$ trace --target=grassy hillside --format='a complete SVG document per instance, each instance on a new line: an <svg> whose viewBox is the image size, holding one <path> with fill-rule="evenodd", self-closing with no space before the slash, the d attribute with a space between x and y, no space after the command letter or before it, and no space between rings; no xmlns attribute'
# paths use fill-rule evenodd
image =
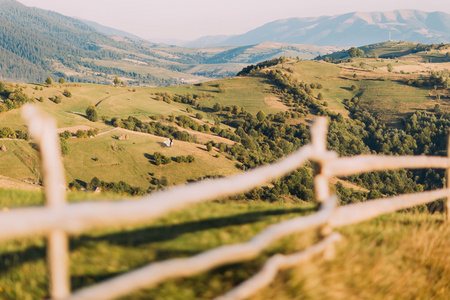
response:
<svg viewBox="0 0 450 300"><path fill-rule="evenodd" d="M227 175L275 161L310 141L307 125L315 115L326 115L330 119L328 147L343 156L373 153L399 155L445 155L445 139L450 122L446 65L438 64L424 65L420 62L363 57L337 64L333 63L282 58L247 68L242 76L187 86L151 88L116 87L90 84L41 86L25 84L6 87L17 90L10 93L2 92L0 120L0 134L6 133L5 126L19 131L25 128L15 99L21 88L38 106L56 119L60 130L98 129L100 134L92 138L68 138L69 153L63 156L68 181L87 183L95 176L104 181L125 181L133 186L157 188L163 178L169 184L180 184L203 177ZM253 299L380 299L419 298L444 299L450 292L449 229L443 221L443 201L437 201L429 205L339 229L346 239L337 245L337 259L327 262L320 259L281 273L276 282L256 295ZM71 283L74 288L84 287L154 261L194 255L217 246L245 241L271 224L296 216L312 213L315 209L313 167L309 165L269 184L232 198L196 206L170 215L154 222L133 227L98 230L71 238ZM129 295L124 299L210 299L225 292L257 271L268 256L276 252L291 253L304 248L317 240L315 231L284 239L271 247L259 258L249 262L222 267L191 278L175 280ZM0 297L7 299L48 298L44 240L38 237L0 244ZM384 196L415 192L443 187L445 175L441 170L374 172L335 180L334 189L343 205ZM6 139L1 141L7 150L0 152L0 174L8 178L36 181L40 179L38 153L31 141ZM0 190L2 208L42 203L42 192L7 191ZM99 195L69 193L70 201L78 201L86 197L111 197L107 192ZM95 107L100 120L92 122L87 119L86 109L90 104ZM157 165L154 155L156 151L169 158L170 163ZM196 161L180 163L173 161L180 155L192 155ZM173 147L167 148L163 141L176 136ZM61 95L60 105L49 100ZM72 97L62 96L65 89L71 91ZM126 133L129 138L122 141L116 138ZM436 68L434 74L427 68Z"/></svg>
<svg viewBox="0 0 450 300"><path fill-rule="evenodd" d="M213 107L218 102L223 107L239 106L254 116L261 110L267 115L296 111L294 107L283 99L274 83L267 79L265 73L269 70L277 70L299 82L322 86L311 91L312 99L334 113L349 117L348 102L358 98L359 105L388 125L399 126L402 119L417 111L432 112L437 104L444 112L450 108L445 97L437 98L438 94L446 92L427 86L418 87L408 83L407 80L418 80L434 69L445 75L446 64L424 64L411 61L368 58L359 58L349 62L335 64L318 61L287 60L280 64L270 67L258 74L250 76L243 76L191 85L184 85L176 87L146 88L123 87L89 84L55 84L51 86L27 84L12 86L23 90L38 106L56 119L59 131L95 128L102 132L114 129L109 122L113 118L127 119L130 115L146 122L155 120L187 132L204 144L209 141L222 142L232 145L233 141L221 138L212 132L200 132L177 125L175 120L169 121L170 117L188 116L200 125L207 124L212 128L217 117L223 122L219 128L237 130L229 122L239 118L232 115L214 112ZM86 181L98 174L108 174L103 180L117 181L126 178L137 186L145 187L152 176L159 177L166 176L170 183L179 183L207 175L224 175L236 172L231 156L223 155L218 159L212 157L216 152L198 151L199 145L178 143L179 148L169 149L178 155L195 153L199 160L188 168L194 173L188 176L181 170L175 173L175 169L184 167L176 163L154 169L145 157L159 150L170 151L160 146L162 138L134 136L127 143L126 151L111 151L107 156L101 152L119 142L113 138L117 131L94 139L70 139L68 143L72 153L65 157L68 182L77 179ZM37 178L37 153L25 142L5 141L5 146L20 149L32 160L32 164L21 162L18 156L19 150L8 152L12 158L0 164L4 175L20 180ZM26 130L18 108L0 114L0 127L8 126L15 130ZM173 101L160 101L160 93L184 96L198 96L197 106ZM318 112L313 109L308 115L292 116L287 122L293 125L308 122ZM85 111L89 105L94 105L100 119L104 118L107 122L92 122L87 119ZM58 105L49 99L59 95L63 101ZM121 178L121 169L126 165L130 166ZM63 96L65 89L71 92L71 98ZM388 63L394 67L392 73L387 70ZM203 170L195 169L194 165L203 166ZM211 169L220 171L216 174L210 173ZM196 117L197 113L203 116L201 120ZM22 167L10 168L16 164ZM322 101L318 98L321 93Z"/></svg>
<svg viewBox="0 0 450 300"><path fill-rule="evenodd" d="M175 141L173 147L168 147L163 143L168 138L130 132L119 129L92 139L70 139L68 143L71 151L64 159L64 164L67 174L67 182L77 179L89 182L94 176L102 180L116 182L123 180L133 185L147 188L152 178L160 179L164 176L168 179L169 185L185 183L189 180L196 180L208 175L228 176L237 172L234 162L229 160L224 156L214 157L219 151L208 152L204 145L180 141ZM159 152L166 156L171 157L191 155L195 157L194 163L178 163L174 161L166 165L156 166L152 160L153 152ZM120 141L114 138L122 134L129 134L129 140Z"/></svg>
<svg viewBox="0 0 450 300"><path fill-rule="evenodd" d="M302 299L306 298L323 299L354 299L413 298L444 299L450 291L449 247L450 233L441 214L431 215L410 212L391 214L366 222L337 230L345 237L337 246L336 259L328 262L317 256L310 262L280 273L275 282L250 298L255 299ZM214 247L246 241L269 225L293 217L312 213L314 206L306 203L287 204L255 202L224 202L199 204L151 223L130 227L125 231L115 228L94 231L72 238L70 243L71 283L74 289L84 287L155 261L190 256ZM123 299L210 299L225 292L257 272L268 257L278 252L287 254L300 250L317 241L316 234L312 231L286 238L273 245L258 258L251 261L218 268L190 278L170 280L155 287L129 295ZM31 238L3 243L0 247L0 296L4 299L48 298L44 239ZM2 199L11 205L18 196L27 200L21 204L39 203L40 194L31 192L12 195L9 191L1 190ZM69 193L70 201L77 201L79 194ZM83 193L83 197L99 197L94 195Z"/></svg>
<svg viewBox="0 0 450 300"><path fill-rule="evenodd" d="M437 99L437 94L447 95L447 91L443 89L434 90L433 86L424 86L420 87L407 84L409 79L415 80L429 77L431 72L448 76L450 68L449 64L424 64L417 62L401 60L360 58L347 63L333 64L317 61L303 61L299 63L288 63L277 67L301 81L308 83L320 83L324 87L315 93L321 93L331 110L347 116L348 112L344 105L345 101L355 97L359 98L361 106L378 116L387 124L398 126L401 119L417 111L429 112L438 104L447 112L450 108L445 98ZM392 65L393 71L389 72L387 68L388 64ZM352 84L357 88L352 90Z"/></svg>

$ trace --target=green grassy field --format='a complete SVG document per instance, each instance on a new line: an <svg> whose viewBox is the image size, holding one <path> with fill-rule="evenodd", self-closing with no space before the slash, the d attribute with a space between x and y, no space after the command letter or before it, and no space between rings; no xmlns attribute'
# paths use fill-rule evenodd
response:
<svg viewBox="0 0 450 300"><path fill-rule="evenodd" d="M315 61L303 61L294 65L294 71L293 76L306 83L319 83L323 85L323 89L314 90L314 94L322 93L324 97L324 101L327 101L331 110L342 113L346 115L345 107L342 103L344 99L351 99L355 94L348 89L352 85L346 80L339 77L341 70L339 66L332 64Z"/></svg>
<svg viewBox="0 0 450 300"><path fill-rule="evenodd" d="M40 166L39 152L31 146L29 142L23 141L0 140L0 145L5 145L7 152L0 152L0 173L1 175L22 180L27 180L33 182L38 182L40 175Z"/></svg>
<svg viewBox="0 0 450 300"><path fill-rule="evenodd" d="M270 93L271 85L267 83L264 78L256 77L236 77L207 82L202 84L191 86L185 86L161 88L155 88L154 91L167 92L174 94L197 94L202 92L211 93L213 98L203 100L199 103L204 106L212 107L217 102L221 103L224 106L229 106L236 105L241 106L251 113L254 114L261 110L267 113L275 113L284 110L277 108L273 108L267 105L264 101L265 98L273 97L274 95ZM219 88L223 89L222 93L219 92Z"/></svg>
<svg viewBox="0 0 450 300"><path fill-rule="evenodd" d="M166 176L170 184L177 184L209 175L229 175L237 172L236 162L228 159L223 155L217 158L212 156L218 155L217 151L207 152L204 145L177 141L174 147L168 148L163 144L164 138L134 133L129 133L131 139L127 141L119 141L113 138L119 134L116 130L110 134L92 139L69 139L70 154L64 157L64 161L68 183L76 179L89 182L94 176L106 181L124 181L134 186L148 188L150 179ZM36 99L43 97L45 102L34 102L44 111L56 119L58 128L77 128L81 126L85 128L96 128L103 132L115 128L100 122L90 122L85 115L85 110L90 105L96 105L99 116L126 118L131 115L146 121L155 114L166 118L170 115L195 115L196 111L192 114L187 114L186 109L189 105L172 102L171 104L156 100L155 92L162 91L179 94L190 93L199 93L203 91L217 91L216 82L209 85L189 87L178 87L161 89L116 87L89 84L75 85L56 85L36 90L34 85L21 85L28 95ZM0 153L0 174L20 180L39 181L40 177L40 166L38 152L34 150L32 142L2 140L8 151ZM212 106L218 101L229 105L236 102L245 87L249 85L248 98L238 103L256 111L266 106L263 101L265 94L258 89L261 80L251 79L245 85L239 80L233 80L224 85L228 92L219 95L226 100L208 99L201 103L202 106ZM170 157L193 155L197 160L190 164L173 163L163 166L155 166L148 160L156 150ZM17 130L26 130L25 122L21 117L20 109L16 109L0 114L0 127L7 126ZM71 92L73 97L67 98L63 96L62 103L56 104L47 98L61 94L67 87ZM212 135L209 139L207 134L203 134L202 140L213 140ZM203 121L213 123L212 119L206 115ZM117 152L112 149L119 145Z"/></svg>
<svg viewBox="0 0 450 300"><path fill-rule="evenodd" d="M97 177L101 180L118 182L122 180L133 186L148 188L152 178L161 179L164 175L171 185L185 183L189 180L196 180L208 175L216 175L227 176L238 172L236 162L227 158L216 150L208 152L204 145L179 141L175 141L174 146L169 148L164 143L166 138L145 134L141 134L117 129L109 133L93 138L69 139L68 144L71 152L63 160L66 173L66 183L71 182L76 179L89 183L93 177ZM0 152L0 174L12 178L37 182L41 178L39 153L26 141L13 141L5 140L0 143L6 146L7 152ZM170 164L157 166L152 163L151 158L154 152L159 152L166 156L171 157L191 155L195 157L194 163L178 163L173 160ZM116 137L122 134L129 134L129 140L120 141ZM215 157L218 153L220 157Z"/></svg>
<svg viewBox="0 0 450 300"><path fill-rule="evenodd" d="M408 78L409 74L394 74L387 72L386 67L387 63L391 62L394 66L417 65L417 63L412 62L387 60L383 62L365 58L360 58L356 61L365 62L369 65L378 68L376 69L367 68L363 69L352 65L359 65L359 63L351 63L339 65L316 61L302 61L298 63L285 64L284 68L293 70L292 76L306 83L321 83L324 88L317 90L313 90L313 94L322 93L325 101L327 101L331 110L342 113L345 115L348 113L343 104L344 99L350 99L355 96L359 97L361 105L371 112L379 115L385 123L392 125L398 125L398 122L405 116L418 110L424 111L433 109L436 104L440 104L444 111L448 109L448 101L435 99L435 97L430 97L431 87L425 87L421 88L407 85L400 81L404 78ZM353 85L357 86L357 90L353 91L349 88ZM351 69L343 69L344 66L353 68ZM351 75L355 74L357 75L354 79Z"/></svg>
<svg viewBox="0 0 450 300"><path fill-rule="evenodd" d="M217 175L228 176L239 171L235 166L236 162L228 159L223 155L213 157L219 153L215 150L208 152L204 145L179 141L175 141L173 147L167 147L164 143L166 138L136 133L128 132L118 129L107 134L91 139L70 139L68 143L72 151L64 159L64 164L67 174L67 181L70 182L75 179L89 181L95 176L104 181L118 181L123 180L132 185L147 188L152 178L161 179L164 175L168 180L170 184L180 184L209 175ZM154 152L159 152L166 156L171 157L191 155L195 157L194 163L178 163L173 161L169 164L157 166L150 161ZM125 133L129 135L129 140L120 141L113 137Z"/></svg>
<svg viewBox="0 0 450 300"><path fill-rule="evenodd" d="M382 120L388 124L396 124L404 116L418 110L431 110L434 106L436 104L440 102L430 97L429 94L430 90L410 86L392 81L380 81L370 82L363 81L355 83L361 92L358 95L363 107L367 109L372 113L376 113L380 116Z"/></svg>
<svg viewBox="0 0 450 300"><path fill-rule="evenodd" d="M272 284L255 295L252 299L444 299L450 292L450 228L441 214L394 213L363 223L338 229L345 239L337 244L336 259L325 262L320 256L307 263L280 273ZM244 242L271 224L293 217L313 213L314 205L306 203L265 203L257 201L222 201L196 205L147 224L136 226L96 230L70 239L71 281L73 289L84 287L154 261L190 256L221 245ZM209 299L224 293L256 272L270 255L277 253L290 253L300 250L317 241L316 232L310 231L283 239L272 246L255 260L221 267L190 278L171 280L148 289L136 292L120 299ZM40 237L5 242L0 245L0 298L5 299L43 299L48 297L48 281L45 257L46 243ZM42 204L41 193L8 192L2 189L1 194L11 205L18 197L25 199L19 205ZM77 201L82 197L93 198L93 193L69 193L70 201Z"/></svg>

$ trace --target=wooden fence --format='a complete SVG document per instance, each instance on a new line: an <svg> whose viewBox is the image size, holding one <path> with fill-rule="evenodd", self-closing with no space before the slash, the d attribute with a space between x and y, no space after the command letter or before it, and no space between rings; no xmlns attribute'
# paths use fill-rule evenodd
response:
<svg viewBox="0 0 450 300"><path fill-rule="evenodd" d="M37 142L41 150L46 200L46 206L40 207L12 209L0 216L0 228L9 228L0 232L0 241L29 236L47 236L49 242L48 259L50 274L50 294L53 299L113 299L143 288L147 288L169 279L194 275L222 265L250 260L256 257L271 244L283 237L306 230L317 228L322 240L318 243L300 252L286 256L278 254L268 259L260 272L217 299L244 299L271 282L279 270L291 267L321 252L330 259L334 256L334 243L340 239L340 234L332 232L334 228L367 220L383 214L446 198L447 220L450 207L450 189L447 188L374 200L337 207L337 196L330 194L329 179L338 176L345 176L371 171L404 168L439 168L448 170L450 166L450 157L364 155L340 159L334 151L326 151L327 118L317 118L311 128L311 143L305 146L274 164L257 168L232 177L210 180L174 187L166 191L155 193L134 201L116 201L66 203L64 174L54 120L43 115L33 105L25 105L23 111L31 135ZM68 234L81 234L89 229L106 227L112 225L127 225L155 219L182 207L246 191L289 173L304 164L308 160L316 162L320 168L315 178L315 194L321 208L314 214L290 219L268 227L245 243L221 246L188 258L174 259L153 263L89 287L71 293L69 283Z"/></svg>

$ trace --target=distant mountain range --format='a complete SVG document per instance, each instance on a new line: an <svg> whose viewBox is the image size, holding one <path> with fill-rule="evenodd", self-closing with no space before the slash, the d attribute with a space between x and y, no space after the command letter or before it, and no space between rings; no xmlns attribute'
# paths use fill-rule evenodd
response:
<svg viewBox="0 0 450 300"><path fill-rule="evenodd" d="M14 0L0 0L0 80L19 82L43 82L48 75L56 79L63 77L70 81L110 84L115 76L119 76L126 84L152 86L191 83L234 75L247 65L282 56L289 56L310 59L344 49L342 47L325 45L362 45L387 40L390 31L393 39L415 40L430 43L448 42L450 33L450 15L442 13L427 13L410 10L387 13L356 13L330 17L280 20L265 25L243 35L233 36L217 36L205 37L189 44L190 48L155 44L123 31L110 28L94 22L75 19L50 11L28 7ZM218 45L211 48L210 44Z"/></svg>
<svg viewBox="0 0 450 300"><path fill-rule="evenodd" d="M439 12L425 12L417 10L396 10L388 12L356 12L332 16L325 16L313 18L294 18L279 20L269 23L243 34L223 39L223 36L208 36L188 43L189 46L231 46L257 44L264 42L273 42L295 44L304 44L320 46L331 45L345 47L366 45L388 40L405 41L424 43L450 43L450 14Z"/></svg>
<svg viewBox="0 0 450 300"><path fill-rule="evenodd" d="M248 46L185 48L155 44L123 31L110 28L93 22L71 18L51 11L28 7L14 0L0 0L0 80L26 82L43 82L48 75L56 79L63 77L70 81L110 84L116 75L129 85L169 85L200 81L234 75L247 65L280 56L298 56L303 59L309 59L341 49L334 47L321 47L302 45L291 45L275 43L266 43Z"/></svg>

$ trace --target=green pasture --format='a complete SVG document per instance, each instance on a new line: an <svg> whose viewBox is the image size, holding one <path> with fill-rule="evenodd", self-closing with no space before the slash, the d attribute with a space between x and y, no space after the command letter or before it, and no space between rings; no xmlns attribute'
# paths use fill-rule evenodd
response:
<svg viewBox="0 0 450 300"><path fill-rule="evenodd" d="M324 99L329 105L330 110L346 114L345 108L342 102L345 99L350 99L354 96L354 92L350 91L350 87L353 82L339 76L341 69L338 65L317 61L302 61L293 65L294 74L291 74L299 80L309 84L314 83L319 83L323 85L322 89L314 89L313 93L316 97L318 93L322 93Z"/></svg>
<svg viewBox="0 0 450 300"><path fill-rule="evenodd" d="M365 108L374 113L378 114L384 122L391 125L396 124L407 114L417 111L433 109L434 105L439 102L429 96L430 89L420 88L393 81L359 81L354 83L359 89L357 95L360 100L360 104Z"/></svg>
<svg viewBox="0 0 450 300"><path fill-rule="evenodd" d="M42 179L40 168L41 168L40 162L39 153L29 142L23 141L1 140L0 145L4 145L6 147L6 151L0 151L0 175L6 176L20 180L26 180L32 182L36 182L40 179Z"/></svg>
<svg viewBox="0 0 450 300"><path fill-rule="evenodd" d="M221 103L224 106L228 106L237 105L243 107L252 114L255 114L262 109L266 113L276 113L282 111L283 109L269 107L263 100L266 98L275 96L270 92L272 87L264 78L256 77L234 77L220 80L205 82L201 84L180 86L176 87L156 88L151 90L182 95L190 93L191 94L198 94L202 92L209 93L214 97L206 99L200 101L200 105L208 107L212 107L217 102Z"/></svg>
<svg viewBox="0 0 450 300"><path fill-rule="evenodd" d="M117 182L122 180L133 186L148 188L152 178L161 179L164 175L168 180L170 185L175 184L185 183L189 180L194 180L209 175L221 175L226 176L239 172L235 166L237 162L229 159L223 154L219 154L219 157L213 157L219 153L214 149L209 153L204 145L179 141L174 141L174 147L168 147L163 143L166 138L143 134L128 132L118 129L104 135L93 138L78 139L74 138L67 141L71 151L63 160L67 175L67 183L76 179L88 182L94 177L98 177L100 180ZM166 156L171 157L193 155L195 159L194 163L178 163L174 161L166 165L155 165L152 160L153 152L159 152ZM116 137L122 134L128 134L130 139L120 141Z"/></svg>
<svg viewBox="0 0 450 300"><path fill-rule="evenodd" d="M206 146L189 142L175 141L174 146L169 148L163 143L166 138L131 132L127 132L117 129L106 134L92 138L73 138L68 140L68 145L70 149L70 153L62 158L66 172L66 183L77 179L88 183L94 176L105 181L124 181L133 186L148 188L152 178L161 179L164 175L171 185L183 183L210 175L219 175L226 176L238 172L236 165L237 161L230 160L223 154L214 149L210 152L206 151ZM0 145L5 145L7 152L0 151L0 174L7 177L35 182L42 178L39 153L32 142L21 141L1 140ZM151 159L154 152L160 152L164 155L170 157L193 155L196 160L192 163L178 163L172 160L171 164L156 166ZM128 134L131 139L121 141L116 138L122 134Z"/></svg>

